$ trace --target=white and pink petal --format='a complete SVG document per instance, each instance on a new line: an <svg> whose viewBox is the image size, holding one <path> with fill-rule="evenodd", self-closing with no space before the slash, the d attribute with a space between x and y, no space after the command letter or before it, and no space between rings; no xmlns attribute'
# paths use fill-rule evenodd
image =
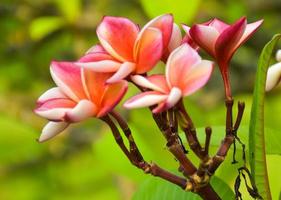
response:
<svg viewBox="0 0 281 200"><path fill-rule="evenodd" d="M73 63L71 62L58 62L52 61L50 69L51 75L53 79L56 84L64 94L65 94L70 98L77 102L81 99L86 98L86 95L84 91L81 76L81 69Z"/></svg>
<svg viewBox="0 0 281 200"><path fill-rule="evenodd" d="M38 140L38 142L44 142L48 140L49 140L54 137L60 133L68 127L69 123L63 122L50 122L46 124L42 131L40 136Z"/></svg>
<svg viewBox="0 0 281 200"><path fill-rule="evenodd" d="M149 92L144 92L137 95L131 98L124 103L124 107L128 109L138 108L145 107L153 106L165 101L168 97L169 96L162 93L154 91L147 91Z"/></svg>
<svg viewBox="0 0 281 200"><path fill-rule="evenodd" d="M97 31L97 35L99 39L100 42L105 50L111 55L120 61L133 61L133 49L139 30L138 26L129 20L129 19L121 17L115 17L107 16L105 17L104 17L100 25L98 26Z"/></svg>

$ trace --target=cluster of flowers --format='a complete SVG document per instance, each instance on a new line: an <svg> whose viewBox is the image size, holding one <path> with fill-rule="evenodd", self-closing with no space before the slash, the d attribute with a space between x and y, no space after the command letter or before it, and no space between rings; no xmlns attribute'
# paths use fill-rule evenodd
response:
<svg viewBox="0 0 281 200"><path fill-rule="evenodd" d="M225 84L226 98L231 98L231 94L228 77L228 67L230 60L237 48L247 40L261 24L262 20L247 25L247 21L244 17L229 25L217 19L213 19L203 24L197 24L190 27L182 25L186 35L182 36L180 28L173 21L173 15L166 14L157 17L146 24L142 29L127 18L105 16L97 29L97 35L100 43L89 49L84 56L74 62L61 62L53 61L50 67L51 75L57 87L52 88L39 97L35 111L39 115L51 121L44 128L39 139L40 142L46 141L61 132L71 123L82 121L90 117L102 117L108 114L120 101L126 92L130 81L142 88L142 92L126 101L124 107L129 109L138 107L153 106L153 112L158 113L175 106L182 97L192 94L206 84L210 77L213 69L213 62L206 60L202 60L198 53L199 48L203 49L214 58L220 69ZM146 75L159 61L166 63L165 74Z"/></svg>

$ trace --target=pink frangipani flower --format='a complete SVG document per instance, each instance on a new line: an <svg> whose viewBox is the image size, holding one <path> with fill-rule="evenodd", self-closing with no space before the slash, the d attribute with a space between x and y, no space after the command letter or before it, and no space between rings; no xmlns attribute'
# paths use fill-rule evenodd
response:
<svg viewBox="0 0 281 200"><path fill-rule="evenodd" d="M214 19L203 24L199 24L193 25L190 29L190 31L188 26L183 26L187 33L187 37L195 42L198 46L202 48L206 51L213 57L214 57L219 66L224 81L226 92L227 97L231 97L230 85L229 87L228 69L229 63L233 55L238 48L245 42L246 42L262 23L263 19L253 23L247 24L247 20L244 16L231 25L229 25L217 19Z"/></svg>
<svg viewBox="0 0 281 200"><path fill-rule="evenodd" d="M52 77L57 86L57 87L52 88L39 97L35 111L35 113L51 121L43 128L42 133L39 139L39 143L45 141L55 136L64 130L70 123L79 122L91 117L102 117L112 110L121 99L127 90L127 81L122 81L112 84L105 84L106 81L113 73L100 73L78 67L73 62L52 62L50 69ZM82 58L86 60L86 57Z"/></svg>
<svg viewBox="0 0 281 200"><path fill-rule="evenodd" d="M94 71L99 71L114 72L113 76L108 79L106 83L112 83L125 78L131 74L142 74L147 72L153 68L162 58L164 61L172 50L180 45L181 34L179 29L176 24L173 24L173 17L169 13L155 18L149 22L140 30L138 26L128 19L121 17L114 17L108 16L104 17L97 29L97 34L100 42L105 52L111 57L108 63L108 59L101 61L100 60L98 65L94 60L82 63L77 63L77 65L88 68ZM94 47L95 53L97 51ZM109 66L111 62L112 66Z"/></svg>
<svg viewBox="0 0 281 200"><path fill-rule="evenodd" d="M187 44L183 44L172 52L167 60L165 77L164 75L154 75L146 77L139 75L132 76L132 80L138 85L144 88L150 89L150 91L146 91L139 94L133 97L124 103L124 107L129 109L134 108L150 106L154 105L158 105L153 110L154 113L158 113L168 109L176 105L182 97L187 96L193 93L205 85L209 79L212 72L213 67L213 63L207 60L202 60L198 54L196 50L195 50Z"/></svg>

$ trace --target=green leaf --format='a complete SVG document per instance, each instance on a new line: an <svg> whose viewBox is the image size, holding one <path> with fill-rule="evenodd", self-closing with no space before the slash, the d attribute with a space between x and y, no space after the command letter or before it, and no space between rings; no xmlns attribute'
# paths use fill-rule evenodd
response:
<svg viewBox="0 0 281 200"><path fill-rule="evenodd" d="M278 41L281 36L281 34L277 34L279 35L275 35L271 41L265 45L264 49L263 49L259 59L253 98L253 101L251 113L251 117L249 131L249 155L251 171L252 173L259 191L259 192L264 199L272 199L271 197L268 176L267 172L265 146L264 123L264 110L265 88L265 84L267 72L270 62L271 56L276 45Z"/></svg>
<svg viewBox="0 0 281 200"><path fill-rule="evenodd" d="M174 18L177 23L188 23L192 21L196 14L201 1L199 0L176 0L178 1L170 0L152 0L154 1L148 0L141 0L141 3L145 11L151 18L155 17L164 13L170 13L174 14Z"/></svg>
<svg viewBox="0 0 281 200"><path fill-rule="evenodd" d="M71 23L75 23L77 21L81 14L82 9L81 8L81 0L57 0L55 1L58 8L61 12L66 20Z"/></svg>
<svg viewBox="0 0 281 200"><path fill-rule="evenodd" d="M187 192L183 190L177 186L170 183L161 179L153 177L149 177L139 188L134 195L132 199L135 200L168 200L172 199L181 200L199 200L201 199L198 195L191 192ZM211 180L211 184L215 189L218 193L222 200L223 199L234 199L234 194L228 185L220 179L214 176Z"/></svg>
<svg viewBox="0 0 281 200"><path fill-rule="evenodd" d="M31 24L29 28L30 36L33 40L39 40L43 38L49 34L57 30L63 26L64 24L64 23L63 19L59 17L47 16L46 17L42 17L34 19Z"/></svg>

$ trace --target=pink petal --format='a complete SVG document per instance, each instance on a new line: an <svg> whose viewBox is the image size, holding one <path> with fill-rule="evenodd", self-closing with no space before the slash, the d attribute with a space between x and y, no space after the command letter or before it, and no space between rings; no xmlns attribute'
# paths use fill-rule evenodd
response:
<svg viewBox="0 0 281 200"><path fill-rule="evenodd" d="M38 140L38 142L44 142L54 137L60 133L68 127L69 123L63 122L49 122L43 129L41 134Z"/></svg>
<svg viewBox="0 0 281 200"><path fill-rule="evenodd" d="M243 34L241 38L237 44L234 49L235 49L235 50L250 38L256 31L261 25L263 22L263 20L259 20L259 21L252 23L251 23L247 25Z"/></svg>
<svg viewBox="0 0 281 200"><path fill-rule="evenodd" d="M281 77L281 63L278 63L273 65L268 69L266 83L266 91L270 91L271 90L280 83Z"/></svg>
<svg viewBox="0 0 281 200"><path fill-rule="evenodd" d="M37 101L37 104L41 104L51 99L60 98L67 98L65 94L63 94L61 90L57 87L54 87L48 90L39 97Z"/></svg>
<svg viewBox="0 0 281 200"><path fill-rule="evenodd" d="M215 18L216 19L211 20L210 23L207 24L212 27L213 27L220 33L222 33L225 29L229 27L229 25L220 20Z"/></svg>
<svg viewBox="0 0 281 200"><path fill-rule="evenodd" d="M115 61L109 60L101 60L103 61L89 62L79 62L75 63L77 66L92 70L96 72L115 72L119 70L121 65L121 63Z"/></svg>
<svg viewBox="0 0 281 200"><path fill-rule="evenodd" d="M182 24L182 28L183 28L186 34L183 38L181 42L181 44L187 43L188 44L193 48L198 51L199 49L199 47L191 37L189 31L190 31L190 27L184 24Z"/></svg>
<svg viewBox="0 0 281 200"><path fill-rule="evenodd" d="M65 117L66 121L71 122L78 122L87 119L87 118L95 116L97 112L97 106L92 102L88 100L80 100L77 105L72 109L66 112L66 116Z"/></svg>
<svg viewBox="0 0 281 200"><path fill-rule="evenodd" d="M83 71L82 76L83 74L83 83L84 87L87 92L88 99L89 99L94 102L97 107L99 107L101 103L103 95L104 95L106 88L106 80L112 76L112 73L103 73L95 72L91 70L83 68L85 69L81 70Z"/></svg>
<svg viewBox="0 0 281 200"><path fill-rule="evenodd" d="M45 101L37 106L37 107L34 111L36 114L40 116L48 119L54 121L59 121L64 120L65 113L70 110L74 107L76 106L76 102L73 101L69 99L61 98L56 98L52 99Z"/></svg>
<svg viewBox="0 0 281 200"><path fill-rule="evenodd" d="M166 101L160 104L155 108L154 108L152 112L155 113L159 113L169 109L176 105L178 102L182 97L182 92L179 88L173 87L170 92L167 99L166 100Z"/></svg>
<svg viewBox="0 0 281 200"><path fill-rule="evenodd" d="M99 45L95 45L91 47L91 48L87 50L86 54L97 53L107 53L105 49L100 45L98 44Z"/></svg>
<svg viewBox="0 0 281 200"><path fill-rule="evenodd" d="M163 56L164 60L167 60L168 57L171 52L175 49L181 45L182 39L181 31L177 24L174 23L173 25L173 29L171 37L168 45L167 48L166 48Z"/></svg>
<svg viewBox="0 0 281 200"><path fill-rule="evenodd" d="M107 88L103 96L102 101L99 112L98 111L97 117L101 117L105 115L113 109L121 100L127 91L128 85L127 81L119 81L119 82L112 84L107 85Z"/></svg>
<svg viewBox="0 0 281 200"><path fill-rule="evenodd" d="M135 63L128 62L124 62L119 68L117 72L105 82L108 83L115 83L123 79L124 79L135 70Z"/></svg>
<svg viewBox="0 0 281 200"><path fill-rule="evenodd" d="M136 71L137 74L141 74L147 72L153 68L161 58L162 56L163 45L162 38L162 34L159 30L159 29L149 27L144 31L141 38L139 39L134 48L135 56L135 60L137 64Z"/></svg>
<svg viewBox="0 0 281 200"><path fill-rule="evenodd" d="M69 62L57 62L53 61L50 68L51 74L52 77L57 86L61 89L62 92L72 99L78 102L80 98L81 99L86 98L86 95L84 91L82 82L81 77L81 69L73 63Z"/></svg>
<svg viewBox="0 0 281 200"><path fill-rule="evenodd" d="M163 42L163 49L167 48L168 45L172 34L173 26L173 16L170 14L163 14L165 15L161 15L153 19L146 24L141 31L138 37L138 39L144 36L141 35L150 27L159 29L161 31L163 38L162 36Z"/></svg>
<svg viewBox="0 0 281 200"><path fill-rule="evenodd" d="M245 17L243 17L230 26L221 33L216 42L215 48L216 50L216 57L219 63L219 64L224 63L228 63L234 53L236 49L235 47L236 47L240 40L244 32L246 27L247 21ZM223 70L227 70L225 69L220 69Z"/></svg>
<svg viewBox="0 0 281 200"><path fill-rule="evenodd" d="M147 91L149 92L144 92L137 95L131 98L125 102L124 107L128 109L144 107L152 106L153 105L158 104L166 100L168 96L167 95L163 95L162 93L154 91Z"/></svg>
<svg viewBox="0 0 281 200"><path fill-rule="evenodd" d="M192 68L188 73L185 78L183 83L181 87L183 91L183 95L185 96L189 95L193 93L205 85L209 79L212 73L213 69L213 64L211 61L203 60L201 62L194 66Z"/></svg>
<svg viewBox="0 0 281 200"><path fill-rule="evenodd" d="M142 87L146 88L160 92L164 93L168 93L169 92L169 88L167 84L166 79L164 75L154 75L147 77L146 77L139 75L134 75L136 76L131 76L132 81L138 85Z"/></svg>
<svg viewBox="0 0 281 200"><path fill-rule="evenodd" d="M191 47L187 44L182 45L172 52L168 59L166 67L166 76L168 84L170 88L175 87L179 87L179 89L182 83L183 83L187 73L189 72L192 67L193 66L201 61L201 59L197 52Z"/></svg>
<svg viewBox="0 0 281 200"><path fill-rule="evenodd" d="M133 49L139 30L138 26L136 25L128 19L120 17L113 17L107 16L105 17L104 17L101 23L98 27L97 30L97 34L101 44L112 56L121 61L133 61Z"/></svg>
<svg viewBox="0 0 281 200"><path fill-rule="evenodd" d="M116 61L118 60L115 60L112 56L107 53L103 52L97 52L93 53L90 53L85 55L78 60L79 63L83 63L94 62L106 60Z"/></svg>
<svg viewBox="0 0 281 200"><path fill-rule="evenodd" d="M213 27L208 26L204 25L198 25L200 24L192 26L189 32L189 33L191 37L197 44L211 55L214 57L215 57L215 45L216 41L219 36L219 32Z"/></svg>

